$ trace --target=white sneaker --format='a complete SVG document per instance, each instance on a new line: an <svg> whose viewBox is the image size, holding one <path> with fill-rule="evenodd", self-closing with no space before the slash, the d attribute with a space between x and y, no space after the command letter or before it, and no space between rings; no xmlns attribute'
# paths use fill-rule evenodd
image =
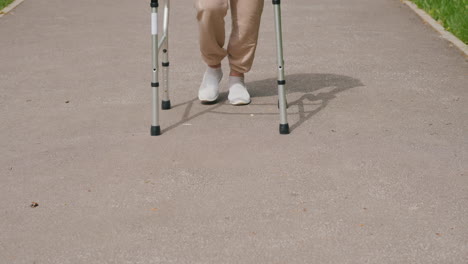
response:
<svg viewBox="0 0 468 264"><path fill-rule="evenodd" d="M221 68L214 68L208 67L204 75L201 85L199 89L198 98L203 103L211 103L215 102L218 98L219 94L219 84L222 78L223 73Z"/></svg>
<svg viewBox="0 0 468 264"><path fill-rule="evenodd" d="M230 76L229 79L229 93L228 97L229 101L232 105L246 105L250 103L251 102L250 95L248 91L244 82L244 78L242 77Z"/></svg>

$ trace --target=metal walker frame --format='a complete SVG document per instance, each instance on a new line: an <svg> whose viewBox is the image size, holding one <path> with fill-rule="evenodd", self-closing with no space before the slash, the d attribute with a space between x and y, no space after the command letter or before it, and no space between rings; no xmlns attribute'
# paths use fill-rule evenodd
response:
<svg viewBox="0 0 468 264"><path fill-rule="evenodd" d="M151 24L152 46L152 80L151 84L152 90L152 115L151 136L157 136L161 135L161 129L159 123L159 118L160 114L159 109L166 110L172 109L169 94L169 26L170 4L170 0L164 0L163 35L159 39L158 24L158 18L159 0L151 0ZM274 8L276 37L278 74L278 103L280 115L280 123L279 130L280 134L290 134L287 118L287 104L285 86L286 83L285 78L283 51L281 12L281 0L272 0ZM161 107L159 103L159 54L162 50L162 83L163 93Z"/></svg>

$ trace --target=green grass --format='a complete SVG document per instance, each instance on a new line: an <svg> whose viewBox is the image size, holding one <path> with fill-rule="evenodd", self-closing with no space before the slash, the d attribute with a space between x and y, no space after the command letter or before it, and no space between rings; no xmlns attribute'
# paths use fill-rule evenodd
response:
<svg viewBox="0 0 468 264"><path fill-rule="evenodd" d="M465 43L468 44L468 0L410 0L413 2L420 8L424 10L449 31L452 33Z"/></svg>
<svg viewBox="0 0 468 264"><path fill-rule="evenodd" d="M0 0L0 10L1 10L15 0Z"/></svg>

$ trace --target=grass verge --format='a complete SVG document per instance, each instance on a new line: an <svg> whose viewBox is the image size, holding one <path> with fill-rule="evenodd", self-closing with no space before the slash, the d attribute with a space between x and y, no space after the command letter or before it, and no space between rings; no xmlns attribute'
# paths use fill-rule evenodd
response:
<svg viewBox="0 0 468 264"><path fill-rule="evenodd" d="M447 30L451 32L467 45L468 43L468 0L410 0L413 2L420 8L424 10L443 26Z"/></svg>
<svg viewBox="0 0 468 264"><path fill-rule="evenodd" d="M0 0L0 10L1 10L15 0Z"/></svg>

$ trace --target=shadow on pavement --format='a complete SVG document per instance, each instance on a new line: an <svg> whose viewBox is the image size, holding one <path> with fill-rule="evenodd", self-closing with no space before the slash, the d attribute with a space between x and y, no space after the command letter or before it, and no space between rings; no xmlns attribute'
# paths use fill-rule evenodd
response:
<svg viewBox="0 0 468 264"><path fill-rule="evenodd" d="M291 132L327 106L329 102L335 98L337 94L352 88L364 86L360 80L348 76L332 74L314 73L312 74L294 74L286 76L286 87L288 98L293 97L299 97L299 98L288 102L289 108L288 115L299 115L299 119L296 123L290 124ZM218 104L208 105L206 109L197 113L191 113L192 108L194 103L199 104L197 97L193 99L173 106L173 108L181 107L185 106L185 111L180 121L162 130L163 133L179 126L197 117L207 113L214 113L224 115L249 115L253 113L237 113L220 111L221 106L226 106L227 92L220 93ZM277 96L276 78L261 80L247 83L252 99L251 106L262 105L268 106L277 105L277 100L273 103L264 104L260 103L255 103L255 98L273 96ZM273 112L256 112L255 115L279 115L278 111L274 113ZM305 106L314 106L315 108L309 111L305 110ZM294 112L290 111L293 108L298 110Z"/></svg>

